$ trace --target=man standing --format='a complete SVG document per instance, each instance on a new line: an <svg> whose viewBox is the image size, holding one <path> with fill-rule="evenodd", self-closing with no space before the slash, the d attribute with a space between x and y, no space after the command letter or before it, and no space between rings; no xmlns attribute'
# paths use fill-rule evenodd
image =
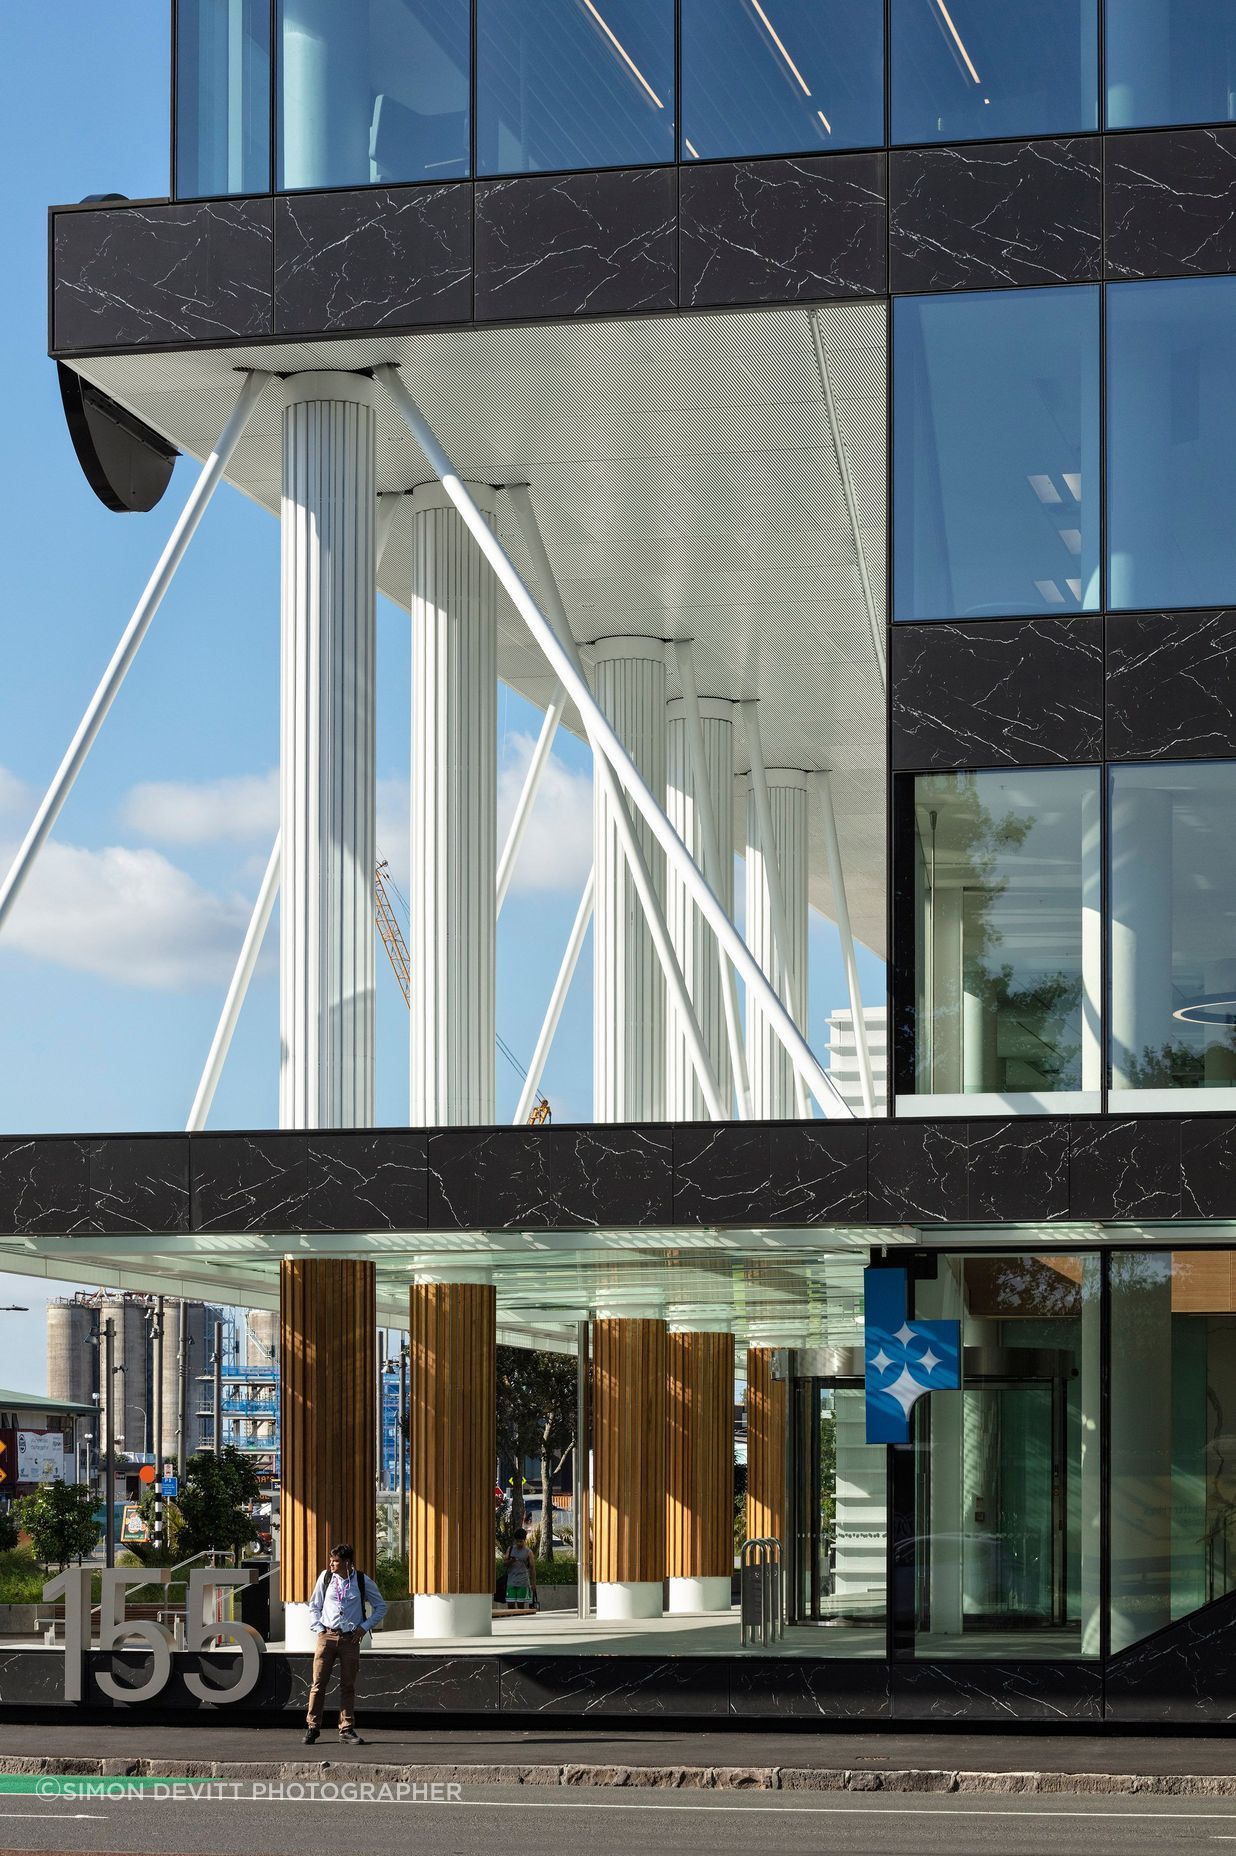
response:
<svg viewBox="0 0 1236 1856"><path fill-rule="evenodd" d="M339 1740L363 1745L354 1723L356 1682L363 1636L380 1622L388 1608L375 1583L355 1567L353 1546L342 1542L330 1550L328 1570L320 1575L310 1601L310 1627L316 1638L304 1744L311 1745L319 1738L326 1687L337 1658L340 1668Z"/></svg>

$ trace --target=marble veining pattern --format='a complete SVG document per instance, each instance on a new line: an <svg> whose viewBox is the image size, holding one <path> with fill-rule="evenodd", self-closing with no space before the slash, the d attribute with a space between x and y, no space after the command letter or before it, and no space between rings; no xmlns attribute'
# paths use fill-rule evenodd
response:
<svg viewBox="0 0 1236 1856"><path fill-rule="evenodd" d="M416 1230L426 1228L428 1188L427 1135L423 1130L316 1132L307 1137L306 1228L321 1231Z"/></svg>
<svg viewBox="0 0 1236 1856"><path fill-rule="evenodd" d="M472 310L472 187L464 182L446 185L354 190L342 193L291 195L277 200L275 221L274 324L277 334L376 329L468 320Z"/></svg>
<svg viewBox="0 0 1236 1856"><path fill-rule="evenodd" d="M88 1143L88 1183L91 1203L90 1220L94 1232L183 1233L190 1227L189 1137L154 1136L134 1137L116 1136Z"/></svg>
<svg viewBox="0 0 1236 1856"><path fill-rule="evenodd" d="M270 1230L296 1232L305 1229L307 1181L307 1135L294 1133L269 1134L200 1135L193 1140L191 1154L193 1228L197 1230L256 1231Z"/></svg>
<svg viewBox="0 0 1236 1856"><path fill-rule="evenodd" d="M501 1705L503 1712L588 1715L727 1715L729 1708L728 1668L723 1660L614 1655L593 1657L503 1657L501 1669Z"/></svg>
<svg viewBox="0 0 1236 1856"><path fill-rule="evenodd" d="M89 1235L95 1232L89 1189L89 1143L65 1137L17 1137L0 1140L0 1228L11 1234Z"/></svg>
<svg viewBox="0 0 1236 1856"><path fill-rule="evenodd" d="M624 1126L595 1125L531 1130L508 1128L439 1130L429 1134L429 1224L432 1229L515 1228L547 1229L618 1228L670 1223L672 1215L672 1149L670 1125Z"/></svg>
<svg viewBox="0 0 1236 1856"><path fill-rule="evenodd" d="M710 1226L761 1223L766 1220L770 1199L769 1124L754 1122L699 1123L673 1126L673 1219L675 1223Z"/></svg>
<svg viewBox="0 0 1236 1856"><path fill-rule="evenodd" d="M872 1124L869 1131L868 1169L869 1187L869 1215L876 1223L962 1221L967 1215L967 1127L966 1123L891 1121Z"/></svg>
<svg viewBox="0 0 1236 1856"><path fill-rule="evenodd" d="M1103 1679L1098 1663L1012 1663L942 1660L893 1664L891 1674L893 1718L897 1720L920 1719L967 1721L1098 1721L1103 1717Z"/></svg>
<svg viewBox="0 0 1236 1856"><path fill-rule="evenodd" d="M1181 1152L1181 1122L1151 1116L1140 1119L1079 1119L1071 1124L1071 1214L1074 1219L1169 1219L1181 1216L1180 1156Z"/></svg>
<svg viewBox="0 0 1236 1856"><path fill-rule="evenodd" d="M888 1665L883 1658L884 1637L881 1629L872 1633L879 1643L879 1653L868 1660L788 1658L736 1658L730 1669L730 1712L734 1716L834 1719L888 1719L892 1712Z"/></svg>
<svg viewBox="0 0 1236 1856"><path fill-rule="evenodd" d="M1112 278L1223 274L1236 270L1236 128L1197 128L1108 136L1105 147L1106 273Z"/></svg>
<svg viewBox="0 0 1236 1856"><path fill-rule="evenodd" d="M641 169L547 176L524 176L478 183L475 192L475 315L478 320L613 313L672 308L676 301L677 185L674 169Z"/></svg>
<svg viewBox="0 0 1236 1856"><path fill-rule="evenodd" d="M56 213L54 224L54 320L56 345L62 352L153 344L173 346L199 342L255 339L272 334L273 244L273 200L244 199Z"/></svg>
<svg viewBox="0 0 1236 1856"><path fill-rule="evenodd" d="M770 1199L766 1220L771 1224L814 1226L834 1222L864 1222L867 1218L867 1129L839 1122L807 1124L772 1123L769 1128Z"/></svg>
<svg viewBox="0 0 1236 1856"><path fill-rule="evenodd" d="M896 293L1098 280L1101 273L1101 159L1097 137L896 151L890 157L889 240L892 290Z"/></svg>
<svg viewBox="0 0 1236 1856"><path fill-rule="evenodd" d="M1109 615L1106 630L1106 737L1108 759L1186 759L1236 756L1236 611Z"/></svg>
<svg viewBox="0 0 1236 1856"><path fill-rule="evenodd" d="M726 303L789 302L882 295L886 286L886 172L884 155L863 153L711 164L681 169L679 304L684 308Z"/></svg>
<svg viewBox="0 0 1236 1856"><path fill-rule="evenodd" d="M1112 1657L1107 1678L1107 1713L1114 1720L1155 1721L1180 1725L1236 1722L1236 1595L1229 1594L1178 1620Z"/></svg>
<svg viewBox="0 0 1236 1856"><path fill-rule="evenodd" d="M1236 1218L1236 1116L1206 1116L1186 1119L1180 1126L1181 1216L1187 1219Z"/></svg>
<svg viewBox="0 0 1236 1856"><path fill-rule="evenodd" d="M1062 1120L1017 1120L1003 1121L975 1120L968 1125L968 1215L972 1222L1068 1219L1070 1211L1070 1148L1068 1124Z"/></svg>
<svg viewBox="0 0 1236 1856"><path fill-rule="evenodd" d="M892 628L891 724L894 767L924 771L970 766L1074 764L1101 758L1103 743L1103 620L1095 617L903 624Z"/></svg>

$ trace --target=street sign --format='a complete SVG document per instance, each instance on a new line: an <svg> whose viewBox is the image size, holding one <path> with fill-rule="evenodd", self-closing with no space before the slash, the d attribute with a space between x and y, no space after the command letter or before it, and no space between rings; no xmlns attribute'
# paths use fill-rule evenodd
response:
<svg viewBox="0 0 1236 1856"><path fill-rule="evenodd" d="M2 1438L0 1438L0 1484L7 1482L9 1478L8 1469L3 1460L7 1456L8 1450L7 1442Z"/></svg>
<svg viewBox="0 0 1236 1856"><path fill-rule="evenodd" d="M159 1487L159 1492L164 1499L174 1499L178 1493L178 1478L174 1476L162 1478Z"/></svg>
<svg viewBox="0 0 1236 1856"><path fill-rule="evenodd" d="M139 1469L138 1474L139 1480L142 1484L147 1485L155 1481L157 1473L153 1465L144 1463Z"/></svg>

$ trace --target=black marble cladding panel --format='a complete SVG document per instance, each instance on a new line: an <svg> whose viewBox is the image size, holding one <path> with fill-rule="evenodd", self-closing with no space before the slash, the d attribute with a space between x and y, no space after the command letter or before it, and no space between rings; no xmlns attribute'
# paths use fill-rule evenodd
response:
<svg viewBox="0 0 1236 1856"><path fill-rule="evenodd" d="M1236 128L1196 128L1123 134L1105 139L1106 274L1111 279L1183 275L1213 275L1236 271Z"/></svg>
<svg viewBox="0 0 1236 1856"><path fill-rule="evenodd" d="M1106 748L1108 760L1181 759L1236 756L1236 611L1109 615L1106 624Z"/></svg>
<svg viewBox="0 0 1236 1856"><path fill-rule="evenodd" d="M96 1232L187 1233L190 1222L190 1139L186 1136L112 1136L88 1143L88 1175L91 1225Z"/></svg>
<svg viewBox="0 0 1236 1856"><path fill-rule="evenodd" d="M0 1140L0 1231L11 1234L88 1235L98 1229L92 1210L90 1187L90 1141L64 1137L16 1137Z"/></svg>
<svg viewBox="0 0 1236 1856"><path fill-rule="evenodd" d="M761 1122L681 1123L672 1126L673 1162L673 1221L676 1225L737 1226L767 1223L770 1203L770 1124Z"/></svg>
<svg viewBox="0 0 1236 1856"><path fill-rule="evenodd" d="M777 303L882 296L887 288L887 162L880 152L691 165L680 172L679 299L682 308L745 303Z"/></svg>
<svg viewBox="0 0 1236 1856"><path fill-rule="evenodd" d="M1236 1218L1236 1116L1200 1116L1185 1119L1180 1125L1181 1215L1184 1219Z"/></svg>
<svg viewBox="0 0 1236 1856"><path fill-rule="evenodd" d="M1227 1595L1160 1630L1109 1660L1106 1682L1107 1719L1118 1722L1139 1722L1181 1726L1236 1722L1236 1595Z"/></svg>
<svg viewBox="0 0 1236 1856"><path fill-rule="evenodd" d="M1072 1122L1070 1134L1071 1216L1078 1220L1132 1220L1173 1219L1181 1216L1181 1121L1149 1116L1141 1118L1079 1119Z"/></svg>
<svg viewBox="0 0 1236 1856"><path fill-rule="evenodd" d="M524 1228L548 1231L671 1224L672 1220L672 1134L670 1124L438 1130L429 1132L428 1224L431 1229Z"/></svg>
<svg viewBox="0 0 1236 1856"><path fill-rule="evenodd" d="M321 1232L416 1231L426 1227L428 1199L427 1131L394 1129L369 1131L312 1132L307 1138L305 1230Z"/></svg>
<svg viewBox="0 0 1236 1856"><path fill-rule="evenodd" d="M807 1124L772 1123L769 1128L770 1200L766 1216L768 1223L811 1226L829 1223L865 1222L867 1215L867 1129L839 1122Z"/></svg>
<svg viewBox="0 0 1236 1856"><path fill-rule="evenodd" d="M892 1711L888 1665L883 1656L883 1630L879 1630L880 1654L869 1659L823 1660L790 1657L770 1658L737 1658L730 1668L730 1713L736 1717L811 1719L830 1721L888 1719ZM786 1749L780 1763L793 1765L792 1749Z"/></svg>
<svg viewBox="0 0 1236 1856"><path fill-rule="evenodd" d="M1095 281L1102 275L1102 163L1098 137L894 151L890 158L889 193L890 289L898 293Z"/></svg>
<svg viewBox="0 0 1236 1856"><path fill-rule="evenodd" d="M255 340L273 334L273 199L240 199L56 213L54 221L54 343L61 352L149 345L186 346L196 343Z"/></svg>
<svg viewBox="0 0 1236 1856"><path fill-rule="evenodd" d="M472 187L464 183L283 196L277 200L275 218L274 324L275 334L381 329L468 321L472 313Z"/></svg>
<svg viewBox="0 0 1236 1856"><path fill-rule="evenodd" d="M1103 619L1087 617L920 623L892 628L891 741L894 768L926 771L978 766L1075 764L1103 758L1104 651Z"/></svg>
<svg viewBox="0 0 1236 1856"><path fill-rule="evenodd" d="M309 1136L303 1133L197 1134L191 1142L192 1229L200 1231L274 1231L297 1232L306 1229Z"/></svg>
<svg viewBox="0 0 1236 1856"><path fill-rule="evenodd" d="M876 1223L964 1222L967 1216L967 1123L908 1120L872 1123L869 1130L868 1169L869 1217Z"/></svg>
<svg viewBox="0 0 1236 1856"><path fill-rule="evenodd" d="M977 1120L968 1125L968 1216L973 1223L1016 1221L1046 1222L1070 1218L1070 1145L1068 1124L1061 1119L997 1121Z"/></svg>
<svg viewBox="0 0 1236 1856"><path fill-rule="evenodd" d="M1099 1663L1007 1662L969 1660L897 1663L890 1667L893 1720L1065 1723L1097 1722L1103 1718L1103 1677Z"/></svg>
<svg viewBox="0 0 1236 1856"><path fill-rule="evenodd" d="M671 1656L660 1658L621 1655L578 1657L528 1655L520 1657L504 1656L501 1662L501 1706L502 1712L562 1716L627 1716L712 1717L729 1715L729 1666L726 1659Z"/></svg>
<svg viewBox="0 0 1236 1856"><path fill-rule="evenodd" d="M677 183L675 169L618 170L550 176L524 176L478 183L475 190L475 316L478 321L668 310L675 306L677 277Z"/></svg>

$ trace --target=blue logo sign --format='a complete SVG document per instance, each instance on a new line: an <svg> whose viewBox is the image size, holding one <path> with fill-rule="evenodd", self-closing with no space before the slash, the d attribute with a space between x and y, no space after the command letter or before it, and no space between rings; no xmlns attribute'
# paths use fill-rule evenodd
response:
<svg viewBox="0 0 1236 1856"><path fill-rule="evenodd" d="M954 1319L909 1321L907 1270L899 1267L864 1270L866 1438L870 1444L907 1444L912 1406L927 1392L961 1388L960 1323Z"/></svg>
<svg viewBox="0 0 1236 1856"><path fill-rule="evenodd" d="M161 1496L166 1499L171 1499L176 1497L178 1493L178 1477L163 1477L159 1484Z"/></svg>

